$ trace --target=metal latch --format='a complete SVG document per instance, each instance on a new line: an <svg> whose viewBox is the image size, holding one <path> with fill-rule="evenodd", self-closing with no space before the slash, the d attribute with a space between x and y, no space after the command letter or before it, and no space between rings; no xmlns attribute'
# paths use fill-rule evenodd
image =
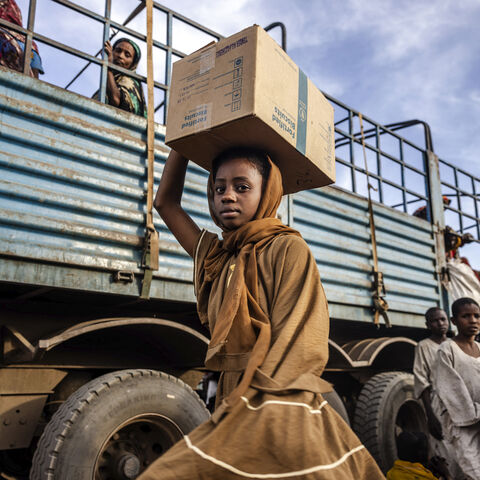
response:
<svg viewBox="0 0 480 480"><path fill-rule="evenodd" d="M133 272L129 271L115 271L113 275L113 282L116 283L132 283L134 280L134 276Z"/></svg>

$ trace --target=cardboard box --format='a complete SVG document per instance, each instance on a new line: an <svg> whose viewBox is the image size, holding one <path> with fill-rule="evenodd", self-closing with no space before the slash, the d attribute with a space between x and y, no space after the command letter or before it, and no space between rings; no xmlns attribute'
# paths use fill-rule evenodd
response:
<svg viewBox="0 0 480 480"><path fill-rule="evenodd" d="M166 144L209 171L212 159L225 149L235 146L252 146L266 151L282 171L285 194L322 186L335 182L335 161L333 108L323 95L270 36L260 27L255 25L219 42L208 45L196 52L174 63L167 120Z"/></svg>

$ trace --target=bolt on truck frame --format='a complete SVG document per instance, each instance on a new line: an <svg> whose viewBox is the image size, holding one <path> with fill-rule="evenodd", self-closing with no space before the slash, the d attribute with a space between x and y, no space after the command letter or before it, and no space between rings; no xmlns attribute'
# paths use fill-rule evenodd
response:
<svg viewBox="0 0 480 480"><path fill-rule="evenodd" d="M50 84L0 68L0 469L9 478L24 478L30 473L31 479L133 479L184 434L209 417L206 409L194 391L201 377L208 336L197 320L192 283L192 263L157 216L153 219L159 235L159 268L152 272L145 247L148 185L146 120ZM426 125L425 146L420 146L397 133L412 123L383 126L327 95L335 107L338 186L301 192L285 199L280 212L282 219L301 232L316 257L328 299L331 319L330 358L324 375L336 388L327 398L354 429L385 471L395 458L394 436L402 429L425 429L423 406L413 397L412 365L415 343L425 335L423 313L432 306L448 307L448 296L442 285L446 262L442 236L446 215L457 217L454 227L480 238L479 213L480 179L436 157ZM177 22L217 39L221 36L154 2L155 13L166 20L166 42L153 39L153 47L165 53L165 82L153 82L162 99L156 107L154 181L158 183L168 151L164 144L164 125L171 60L184 54L172 47L172 28ZM0 20L0 25L25 33L27 53L33 40L95 64L100 71L100 98L105 99L107 59L97 58L35 32L36 0L31 0L27 29ZM202 227L213 229L205 199L207 173L193 164L189 167L183 205ZM111 19L111 0L106 0L105 16L66 0L53 2L104 25L104 41L116 30L143 42L147 37L127 24L146 7L141 1L123 25ZM382 273L391 328L373 325L375 280ZM427 206L428 222L410 215L421 204ZM443 210L442 194L451 195L457 202ZM365 197L369 184L373 187L371 204Z"/></svg>

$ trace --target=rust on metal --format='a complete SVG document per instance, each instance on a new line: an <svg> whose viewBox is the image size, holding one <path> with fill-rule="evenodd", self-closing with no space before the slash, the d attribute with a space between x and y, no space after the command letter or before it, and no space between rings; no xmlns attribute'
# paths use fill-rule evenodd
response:
<svg viewBox="0 0 480 480"><path fill-rule="evenodd" d="M8 96L0 95L0 102L4 108L20 111L26 115L31 115L39 118L44 122L50 122L55 124L74 125L76 129L81 130L85 133L96 136L100 135L106 138L110 138L116 141L119 139L127 144L143 149L145 148L145 142L136 137L130 133L129 129L123 128L106 128L88 121L84 120L78 116L72 116L46 109L32 103L16 99ZM65 91L57 87L52 87L58 89L60 96L65 95ZM121 113L121 110L115 109L115 113Z"/></svg>
<svg viewBox="0 0 480 480"><path fill-rule="evenodd" d="M2 395L0 398L0 449L5 450L10 449L27 448L30 444L48 395L17 395L11 396Z"/></svg>
<svg viewBox="0 0 480 480"><path fill-rule="evenodd" d="M8 362L14 359L18 360L29 361L33 359L37 349L14 327L10 325L4 325L2 334L3 338L2 344L0 345L3 349L2 354L4 360ZM2 376L0 372L0 393L3 393L4 386L2 382Z"/></svg>
<svg viewBox="0 0 480 480"><path fill-rule="evenodd" d="M393 345L404 345L412 349L416 346L417 342L407 337L383 337L379 338L370 338L359 340L355 340L341 346L329 338L329 361L327 365L327 369L337 368L354 369L371 367L379 355L388 348Z"/></svg>
<svg viewBox="0 0 480 480"><path fill-rule="evenodd" d="M47 351L70 339L90 332L116 327L130 325L154 325L168 327L178 331L182 331L194 337L208 346L209 341L208 338L192 328L173 321L157 318L139 317L133 318L113 318L99 319L81 323L67 329L62 332L51 337L38 340L38 351Z"/></svg>
<svg viewBox="0 0 480 480"><path fill-rule="evenodd" d="M13 212L0 209L0 217L9 219L11 223L22 225L27 224L31 224L35 222L45 230L55 231L66 234L74 234L77 236L81 236L116 242L123 243L137 247L143 246L143 237L136 235L127 234L110 230L104 230L74 222L70 222L65 220L53 219L45 217L33 215L29 213Z"/></svg>
<svg viewBox="0 0 480 480"><path fill-rule="evenodd" d="M67 372L58 369L46 368L10 367L0 368L0 395L48 394L52 393L57 384L66 376Z"/></svg>

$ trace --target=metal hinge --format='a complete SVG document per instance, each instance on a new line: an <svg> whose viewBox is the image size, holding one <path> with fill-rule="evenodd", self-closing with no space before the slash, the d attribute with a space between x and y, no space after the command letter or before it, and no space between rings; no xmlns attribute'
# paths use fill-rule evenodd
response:
<svg viewBox="0 0 480 480"><path fill-rule="evenodd" d="M134 276L133 272L129 271L118 271L113 273L113 282L118 283L132 283L134 280Z"/></svg>

